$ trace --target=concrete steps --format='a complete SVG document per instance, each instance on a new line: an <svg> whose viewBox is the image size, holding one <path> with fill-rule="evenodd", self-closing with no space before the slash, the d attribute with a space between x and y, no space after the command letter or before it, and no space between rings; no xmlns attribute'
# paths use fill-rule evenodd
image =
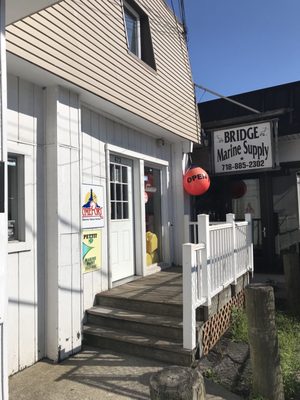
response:
<svg viewBox="0 0 300 400"><path fill-rule="evenodd" d="M111 295L109 291L96 296L96 306L86 311L86 323L83 328L84 343L89 345L144 357L170 363L177 365L191 365L195 358L196 351L190 351L183 349L182 342L182 306L173 304L169 304L124 298Z"/></svg>

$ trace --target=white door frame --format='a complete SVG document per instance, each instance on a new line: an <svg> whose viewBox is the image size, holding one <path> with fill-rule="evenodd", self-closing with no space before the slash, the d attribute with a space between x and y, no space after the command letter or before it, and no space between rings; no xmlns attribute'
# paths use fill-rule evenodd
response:
<svg viewBox="0 0 300 400"><path fill-rule="evenodd" d="M134 189L133 194L134 211L135 249L136 275L145 276L147 272L146 260L145 219L145 214L144 191L140 189L144 187L144 163L152 165L156 168L160 169L162 173L161 182L162 226L162 239L163 259L166 264L170 264L170 254L169 213L168 201L169 177L169 162L167 161L109 144L105 145L106 162L107 184L107 199L108 211L107 209L108 221L107 233L108 241L108 285L109 289L113 287L111 265L111 251L112 251L110 239L110 184L109 173L110 154L112 153L121 157L130 158L133 162L133 185Z"/></svg>

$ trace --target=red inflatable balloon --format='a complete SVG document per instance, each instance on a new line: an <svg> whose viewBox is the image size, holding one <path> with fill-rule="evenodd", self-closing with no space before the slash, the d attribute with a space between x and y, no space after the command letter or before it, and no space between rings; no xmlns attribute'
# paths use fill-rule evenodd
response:
<svg viewBox="0 0 300 400"><path fill-rule="evenodd" d="M187 193L191 195L195 195L195 196L204 194L209 188L210 186L210 179L206 171L199 167L189 169L184 175L183 182L184 188Z"/></svg>
<svg viewBox="0 0 300 400"><path fill-rule="evenodd" d="M231 184L231 195L233 199L237 199L242 197L246 194L247 190L247 187L244 181L242 180L238 180L240 181L233 181Z"/></svg>

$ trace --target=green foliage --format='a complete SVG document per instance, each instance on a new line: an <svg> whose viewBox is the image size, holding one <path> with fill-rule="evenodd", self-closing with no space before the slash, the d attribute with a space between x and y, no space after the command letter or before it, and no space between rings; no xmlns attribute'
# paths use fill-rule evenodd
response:
<svg viewBox="0 0 300 400"><path fill-rule="evenodd" d="M247 319L246 314L244 310L239 308L234 308L232 309L231 320L232 324L231 326L231 330L232 340L236 342L248 342L248 330Z"/></svg>
<svg viewBox="0 0 300 400"><path fill-rule="evenodd" d="M206 369L203 373L204 377L213 381L217 383L218 381L217 375L216 372L211 368Z"/></svg>
<svg viewBox="0 0 300 400"><path fill-rule="evenodd" d="M285 313L281 312L276 312L276 321L281 361L281 366L283 377L285 393L286 399L295 399L295 396L300 394L300 320ZM248 342L248 332L247 319L245 311L236 308L232 310L232 325L231 330L232 340L238 342ZM263 400L259 397L256 397L252 400Z"/></svg>
<svg viewBox="0 0 300 400"><path fill-rule="evenodd" d="M285 393L287 399L294 399L296 394L299 396L300 392L300 320L281 312L277 312L276 317L276 323L277 327L279 344L281 361L281 365L284 383Z"/></svg>

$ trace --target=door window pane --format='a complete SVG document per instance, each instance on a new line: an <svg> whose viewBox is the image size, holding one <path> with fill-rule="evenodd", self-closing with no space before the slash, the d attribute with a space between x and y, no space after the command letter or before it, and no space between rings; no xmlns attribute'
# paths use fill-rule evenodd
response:
<svg viewBox="0 0 300 400"><path fill-rule="evenodd" d="M115 202L111 202L111 219L114 220L116 219L116 207L115 203L116 204Z"/></svg>
<svg viewBox="0 0 300 400"><path fill-rule="evenodd" d="M121 184L116 184L116 200L121 201L122 199L122 197L121 192L122 194L121 188Z"/></svg>
<svg viewBox="0 0 300 400"><path fill-rule="evenodd" d="M119 165L115 165L114 168L114 178L115 182L121 182L121 167Z"/></svg>
<svg viewBox="0 0 300 400"><path fill-rule="evenodd" d="M110 164L110 180L113 181L115 180L114 171L114 164Z"/></svg>
<svg viewBox="0 0 300 400"><path fill-rule="evenodd" d="M128 219L129 217L128 208L128 204L129 203L125 202L123 204L123 219Z"/></svg>
<svg viewBox="0 0 300 400"><path fill-rule="evenodd" d="M9 157L7 165L8 165L8 240L18 240L18 162L17 157Z"/></svg>
<svg viewBox="0 0 300 400"><path fill-rule="evenodd" d="M152 265L161 261L161 234L162 230L161 213L161 174L160 170L154 168L146 167L144 169L144 186L145 194L144 192L145 206L146 230L146 245L147 253L146 257L147 261L147 265Z"/></svg>
<svg viewBox="0 0 300 400"><path fill-rule="evenodd" d="M124 183L128 183L128 180L127 167L123 166L125 167L122 167L122 182Z"/></svg>
<svg viewBox="0 0 300 400"><path fill-rule="evenodd" d="M128 185L122 185L123 195L123 201L128 201Z"/></svg>
<svg viewBox="0 0 300 400"><path fill-rule="evenodd" d="M110 192L111 200L115 200L116 199L115 196L115 185L112 183L110 183Z"/></svg>
<svg viewBox="0 0 300 400"><path fill-rule="evenodd" d="M110 180L111 202L111 220L129 219L128 189L128 171L129 167L118 164L112 162L110 165Z"/></svg>
<svg viewBox="0 0 300 400"><path fill-rule="evenodd" d="M116 203L117 211L117 215L116 219L123 219L122 207L122 203L121 202L117 202L119 203Z"/></svg>
<svg viewBox="0 0 300 400"><path fill-rule="evenodd" d="M8 197L8 241L25 241L25 210L24 187L24 157L20 155L8 154L7 166L7 170L8 176L7 175Z"/></svg>

